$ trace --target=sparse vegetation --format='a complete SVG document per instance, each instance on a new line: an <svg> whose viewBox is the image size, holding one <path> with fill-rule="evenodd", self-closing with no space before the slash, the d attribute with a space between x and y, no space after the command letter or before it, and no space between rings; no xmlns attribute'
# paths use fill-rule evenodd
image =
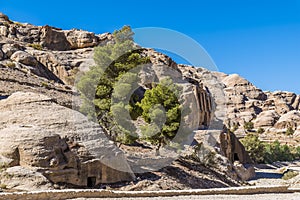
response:
<svg viewBox="0 0 300 200"><path fill-rule="evenodd" d="M234 124L230 129L231 132L236 132L234 131L238 130L239 126L238 124Z"/></svg>
<svg viewBox="0 0 300 200"><path fill-rule="evenodd" d="M3 25L7 27L8 27L10 23L5 21L4 23L3 21Z"/></svg>
<svg viewBox="0 0 300 200"><path fill-rule="evenodd" d="M215 167L217 163L216 160L216 152L204 146L203 143L200 143L194 146L194 150L192 154L187 156L186 158L202 164L203 165L207 167Z"/></svg>
<svg viewBox="0 0 300 200"><path fill-rule="evenodd" d="M289 146L286 144L283 145L279 143L278 139L272 143L268 143L260 141L258 134L248 134L245 138L241 140L241 141L245 147L245 148L248 152L251 159L256 163L272 163L276 161L292 161L300 158L300 147L297 147Z"/></svg>
<svg viewBox="0 0 300 200"><path fill-rule="evenodd" d="M244 127L245 130L247 131L251 131L254 127L254 126L253 122L249 121L251 122L245 122Z"/></svg>
<svg viewBox="0 0 300 200"><path fill-rule="evenodd" d="M0 189L7 189L7 185L5 184L0 184Z"/></svg>
<svg viewBox="0 0 300 200"><path fill-rule="evenodd" d="M28 46L33 48L37 50L43 50L43 48L40 44L32 43L33 44L28 44Z"/></svg>
<svg viewBox="0 0 300 200"><path fill-rule="evenodd" d="M282 178L282 179L287 180L291 179L299 175L299 172L293 171L289 171L287 172L286 172Z"/></svg>
<svg viewBox="0 0 300 200"><path fill-rule="evenodd" d="M0 172L6 170L8 168L8 164L6 163L0 163Z"/></svg>
<svg viewBox="0 0 300 200"><path fill-rule="evenodd" d="M294 134L295 131L294 130L292 127L288 127L286 131L286 135L290 136Z"/></svg>
<svg viewBox="0 0 300 200"><path fill-rule="evenodd" d="M265 130L264 129L260 127L257 131L258 134L261 134L265 132Z"/></svg>
<svg viewBox="0 0 300 200"><path fill-rule="evenodd" d="M6 66L10 68L15 68L16 66L17 65L13 62L9 62L5 63Z"/></svg>
<svg viewBox="0 0 300 200"><path fill-rule="evenodd" d="M41 86L46 88L50 88L48 83L43 81L42 83L41 81Z"/></svg>

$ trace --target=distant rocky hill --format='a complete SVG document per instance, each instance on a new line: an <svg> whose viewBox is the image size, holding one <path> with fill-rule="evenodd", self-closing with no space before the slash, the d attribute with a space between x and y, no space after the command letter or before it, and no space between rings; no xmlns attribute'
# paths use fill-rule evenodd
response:
<svg viewBox="0 0 300 200"><path fill-rule="evenodd" d="M264 129L266 134L270 134L274 139L274 135L278 139L277 135L284 135L289 127L294 130L294 139L299 138L300 134L300 109L299 105L300 101L300 95L290 92L279 91L271 92L266 92L261 90L244 78L236 74L229 75L219 72L212 72L215 77L223 84L223 90L226 97L226 119L225 124L232 128L235 128L237 134L245 134L244 126L246 122L253 122L253 130L257 130L260 128ZM197 68L189 66L183 66L181 69L184 75L193 78L198 77L202 72L198 72Z"/></svg>
<svg viewBox="0 0 300 200"><path fill-rule="evenodd" d="M10 174L17 174L22 178L27 175L22 174L22 170L28 170L28 180L34 184L29 187L36 188L43 184L47 188L52 188L52 183L61 183L79 186L94 186L101 183L108 183L136 179L129 169L126 173L118 173L110 168L102 167L97 171L94 166L105 159L96 153L96 143L106 147L113 153L123 158L123 152L117 149L112 148L111 142L105 140L95 141L94 135L107 135L106 131L84 120L83 115L72 109L74 98L79 96L73 85L77 73L86 71L91 66L95 64L93 58L93 48L113 41L113 35L109 33L97 34L76 29L70 30L63 30L48 26L36 26L11 21L6 15L0 13L0 108L1 112L0 125L0 143L6 144L0 148L0 162L5 171L3 180L10 188L23 189L28 186L20 184L20 178L15 182L10 182ZM160 66L164 65L178 72L185 85L185 92L182 98L192 111L193 117L185 120L200 129L195 137L197 145L202 142L203 130L210 127L214 133L207 137L209 144L217 151L218 167L210 169L206 166L193 167L198 164L191 159L191 154L195 156L193 150L189 151L186 156L160 171L149 175L149 179L142 176L143 181L136 184L124 187L131 190L150 189L150 183L155 185L152 189L186 189L193 188L226 187L240 184L239 180L247 180L253 176L253 169L233 162L238 160L243 164L252 164L245 150L234 134L225 133L222 126L226 125L236 129L236 133L241 137L245 132L243 127L246 122L253 122L253 131L262 128L266 129L264 134L274 139L273 135L285 135L276 133L286 132L287 128L295 129L294 137L290 137L291 141L300 135L300 113L299 108L300 96L293 93L283 92L264 92L237 74L229 75L218 72L211 72L205 69L175 63L170 57L150 49L145 49L144 53L149 57L153 66ZM167 70L161 67L155 68L151 74L146 76L145 83L164 74ZM80 125L86 127L74 135L70 131L78 123L68 116L79 116ZM123 150L131 156L142 151L126 146ZM136 167L134 163L121 160L123 165L130 169ZM191 97L196 99L196 104L189 105ZM36 146L43 150L35 152L27 149L35 149ZM39 133L43 130L48 130L49 136ZM187 176L191 180L187 182L184 180ZM47 150L46 145L54 147ZM91 125L96 131L90 130ZM18 138L16 142L11 137ZM91 141L82 139L88 137Z"/></svg>

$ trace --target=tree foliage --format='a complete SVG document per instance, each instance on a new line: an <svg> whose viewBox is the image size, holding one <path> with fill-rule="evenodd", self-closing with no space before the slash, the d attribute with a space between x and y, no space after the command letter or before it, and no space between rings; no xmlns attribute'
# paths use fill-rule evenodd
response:
<svg viewBox="0 0 300 200"><path fill-rule="evenodd" d="M241 141L245 147L245 148L249 155L252 160L256 163L262 163L264 160L264 146L263 142L260 141L258 135L256 134L248 134L245 138L241 140Z"/></svg>
<svg viewBox="0 0 300 200"><path fill-rule="evenodd" d="M103 46L96 47L94 53L94 58L96 65L91 67L90 70L83 75L77 85L78 90L80 91L83 102L81 107L81 111L92 119L96 120L110 132L111 139L118 140L125 143L132 143L137 137L132 133L133 128L128 119L118 120L124 122L121 125L114 120L113 115L121 117L120 113L128 112L128 106L122 103L112 106L112 97L116 99L122 99L132 88L132 83L136 82L137 74L131 73L129 71L139 65L149 63L149 58L140 55L140 50L136 49L133 39L133 33L130 27L126 26L119 30L114 32L113 35L114 40L111 42Z"/></svg>
<svg viewBox="0 0 300 200"><path fill-rule="evenodd" d="M282 144L277 140L271 143L261 142L257 134L248 134L245 138L241 140L241 141L245 147L246 151L248 152L250 157L254 162L259 163L272 163L276 161L292 161L300 158L300 147L293 147L286 144Z"/></svg>
<svg viewBox="0 0 300 200"><path fill-rule="evenodd" d="M143 99L131 92L136 89L138 80L138 72L134 71L137 66L146 64L151 62L143 53L143 49L136 49L133 39L133 33L130 27L126 26L119 30L114 32L113 35L114 40L103 46L96 47L94 53L94 58L96 65L90 68L90 70L83 75L77 85L77 87L81 94L83 102L81 109L82 112L96 121L108 131L111 139L124 143L132 143L139 137L136 133L136 128L132 121L142 117L146 124L141 128L142 138L150 142L159 148L174 138L180 126L181 112L180 104L178 100L180 89L169 77L158 83L153 83L152 88L145 91ZM128 93L133 95L128 97Z"/></svg>
<svg viewBox="0 0 300 200"><path fill-rule="evenodd" d="M176 84L174 84L170 78L168 78L163 80L159 83L157 85L153 84L152 89L147 90L144 95L144 97L141 102L136 104L141 108L143 119L149 124L142 128L142 134L144 138L153 144L158 146L158 150L161 145L167 144L170 140L174 138L178 130L180 125L181 113L180 104L178 100L178 96L180 89Z"/></svg>
<svg viewBox="0 0 300 200"><path fill-rule="evenodd" d="M245 130L249 131L253 129L254 127L254 126L253 122L245 122L244 127Z"/></svg>

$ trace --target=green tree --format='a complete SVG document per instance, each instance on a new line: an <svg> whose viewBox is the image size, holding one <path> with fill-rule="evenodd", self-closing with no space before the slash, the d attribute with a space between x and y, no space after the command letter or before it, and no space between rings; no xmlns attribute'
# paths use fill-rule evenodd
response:
<svg viewBox="0 0 300 200"><path fill-rule="evenodd" d="M136 46L133 41L133 33L130 27L126 26L120 30L113 32L113 41L103 46L96 47L94 53L94 58L96 65L91 67L90 70L83 75L77 85L78 90L80 91L83 102L80 110L90 118L96 121L106 129L111 139L126 143L133 143L137 137L134 133L134 129L129 119L125 116L120 114L132 110L129 105L121 104L113 105L112 98L122 100L127 93L132 90L132 83L137 82L137 74L131 73L129 71L139 65L149 63L149 58L142 55L141 53L144 49L136 49ZM118 120L114 119L114 116L118 116Z"/></svg>
<svg viewBox="0 0 300 200"><path fill-rule="evenodd" d="M152 144L157 146L156 153L159 154L159 150L162 145L168 144L169 141L175 137L178 130L180 126L181 113L180 104L178 100L178 96L180 89L180 87L173 83L170 78L166 78L158 84L153 84L152 89L147 90L144 95L144 97L141 102L138 102L137 105L141 108L142 112L142 118L149 124L141 128L143 137Z"/></svg>
<svg viewBox="0 0 300 200"><path fill-rule="evenodd" d="M97 120L94 108L95 104L100 105L104 102L98 99L106 98L107 99L112 92L113 83L110 77L110 70L106 70L109 66L113 65L113 62L121 56L135 49L135 46L133 40L133 32L129 26L125 26L120 30L118 30L113 33L113 41L105 45L99 46L94 48L94 58L96 65L91 67L85 74L81 76L79 81L76 85L80 93L83 102L80 111L87 115L91 119ZM109 106L103 107L101 105L101 110L107 110ZM95 94L96 92L96 97L98 100L95 100ZM105 100L105 105L109 101ZM95 91L97 87L97 92Z"/></svg>
<svg viewBox="0 0 300 200"><path fill-rule="evenodd" d="M248 134L245 138L244 137L241 141L244 146L246 150L249 154L250 158L256 163L263 163L264 161L264 153L265 155L264 147L265 149L264 144L263 142L259 140L259 138L257 134L251 133L252 134Z"/></svg>

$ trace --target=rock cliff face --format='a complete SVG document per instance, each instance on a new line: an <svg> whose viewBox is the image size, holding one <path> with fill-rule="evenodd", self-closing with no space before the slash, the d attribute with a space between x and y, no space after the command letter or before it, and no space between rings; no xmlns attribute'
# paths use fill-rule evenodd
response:
<svg viewBox="0 0 300 200"><path fill-rule="evenodd" d="M89 121L82 115L75 111L59 105L52 99L41 94L17 92L6 99L0 101L0 162L8 175L1 178L1 183L19 189L24 188L27 183L20 182L17 186L10 183L10 179L4 178L14 176L13 169L22 168L32 173L38 173L42 177L46 177L48 181L43 182L64 183L84 187L92 187L101 183L109 183L134 180L134 176L123 154L113 143L108 140L101 127Z"/></svg>
<svg viewBox="0 0 300 200"><path fill-rule="evenodd" d="M211 72L212 76L218 80L219 84L218 88L222 90L223 94L218 95L213 100L222 99L224 107L222 107L225 115L225 125L239 130L235 131L239 134L244 134L245 132L243 127L245 123L252 122L254 126L253 130L257 130L262 127L266 133L285 133L290 126L295 132L294 136L298 138L299 116L299 105L300 95L290 92L279 91L271 92L265 92L255 86L247 80L236 74L229 75L219 72ZM189 66L181 65L180 69L183 71L184 76L194 79L198 78L198 82L205 82L205 80L200 78L205 70L206 69L196 68ZM205 85L210 89L211 87L207 84ZM213 94L216 92L209 91Z"/></svg>
<svg viewBox="0 0 300 200"><path fill-rule="evenodd" d="M49 80L71 84L74 80L74 75L78 70L78 68L86 68L85 64L83 62L93 65L92 52L92 48L98 45L105 44L112 39L111 34L107 33L99 35L89 32L75 29L66 31L48 26L39 27L28 24L22 24L10 21L8 17L1 13L0 18L0 65L12 68L16 67L21 70L26 72L30 72L40 77L44 77Z"/></svg>

